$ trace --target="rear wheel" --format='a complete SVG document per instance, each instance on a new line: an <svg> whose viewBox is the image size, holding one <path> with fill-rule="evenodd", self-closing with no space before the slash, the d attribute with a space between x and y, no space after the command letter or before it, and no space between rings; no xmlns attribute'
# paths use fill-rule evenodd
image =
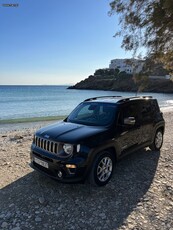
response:
<svg viewBox="0 0 173 230"><path fill-rule="evenodd" d="M93 163L91 171L89 177L89 182L92 184L100 186L106 185L111 178L112 176L115 163L115 161L112 153L108 151L103 151L102 153L101 151L95 159Z"/></svg>
<svg viewBox="0 0 173 230"><path fill-rule="evenodd" d="M155 137L153 143L150 147L151 150L155 151L159 151L161 149L163 142L163 131L160 129L156 131Z"/></svg>

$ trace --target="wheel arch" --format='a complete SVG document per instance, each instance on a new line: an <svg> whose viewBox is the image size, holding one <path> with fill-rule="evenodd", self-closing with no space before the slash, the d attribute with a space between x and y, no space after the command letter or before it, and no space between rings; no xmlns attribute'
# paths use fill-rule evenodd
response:
<svg viewBox="0 0 173 230"><path fill-rule="evenodd" d="M158 125L156 126L155 127L153 131L151 142L151 144L154 140L156 134L158 130L161 130L164 136L165 128L165 126L163 125Z"/></svg>
<svg viewBox="0 0 173 230"><path fill-rule="evenodd" d="M112 146L111 146L107 148L100 149L100 151L96 151L94 155L93 155L89 165L87 169L87 171L86 178L89 183L93 185L102 186L108 183L109 180L111 179L115 166L117 160L115 148ZM108 179L105 180L107 181L102 182L97 178L96 177L96 167L98 163L101 159L106 158L104 157L108 157L112 159L112 169L111 174ZM98 178L98 175L97 176Z"/></svg>
<svg viewBox="0 0 173 230"><path fill-rule="evenodd" d="M164 130L164 126L159 126L161 127L157 127L155 130L153 137L153 141L149 146L152 151L159 151L161 149L163 142ZM157 147L155 141L156 136L159 131L161 131L162 135L162 139L160 143L160 147Z"/></svg>
<svg viewBox="0 0 173 230"><path fill-rule="evenodd" d="M163 125L162 127L157 128L156 132L159 130L161 130L164 135L164 133L165 129Z"/></svg>
<svg viewBox="0 0 173 230"><path fill-rule="evenodd" d="M112 145L108 146L107 146L103 145L105 146L101 148L101 147L98 148L91 152L89 158L88 156L88 160L89 160L87 164L88 166L86 172L86 176L85 174L86 178L91 169L94 162L94 161L98 155L99 154L105 151L109 151L113 156L115 161L114 163L116 163L118 159L117 151L116 150L115 146Z"/></svg>
<svg viewBox="0 0 173 230"><path fill-rule="evenodd" d="M115 149L116 148L112 146L103 150L104 151L109 151L113 156L116 163L117 160L117 153Z"/></svg>

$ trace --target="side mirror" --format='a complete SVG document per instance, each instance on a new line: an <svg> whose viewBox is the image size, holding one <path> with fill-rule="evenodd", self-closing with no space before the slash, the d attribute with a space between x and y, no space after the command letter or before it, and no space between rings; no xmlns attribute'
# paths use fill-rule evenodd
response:
<svg viewBox="0 0 173 230"><path fill-rule="evenodd" d="M134 125L136 121L134 117L129 117L124 119L124 124L127 125Z"/></svg>

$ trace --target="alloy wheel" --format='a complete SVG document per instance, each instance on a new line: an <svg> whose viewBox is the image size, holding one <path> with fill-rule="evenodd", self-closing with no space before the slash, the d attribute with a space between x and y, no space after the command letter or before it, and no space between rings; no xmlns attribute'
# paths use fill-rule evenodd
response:
<svg viewBox="0 0 173 230"><path fill-rule="evenodd" d="M111 176L113 168L113 164L112 159L108 157L103 157L105 158L102 158L98 165L97 170L97 177L99 181L104 182Z"/></svg>
<svg viewBox="0 0 173 230"><path fill-rule="evenodd" d="M157 149L161 149L160 148L162 145L163 139L163 135L161 131L158 131L155 137L155 145Z"/></svg>

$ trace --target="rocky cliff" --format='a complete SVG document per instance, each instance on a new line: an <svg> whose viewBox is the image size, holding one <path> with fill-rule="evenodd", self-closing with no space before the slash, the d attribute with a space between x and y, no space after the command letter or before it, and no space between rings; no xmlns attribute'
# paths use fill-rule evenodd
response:
<svg viewBox="0 0 173 230"><path fill-rule="evenodd" d="M102 90L123 91L135 92L138 91L148 92L167 93L173 93L173 83L171 80L163 79L164 80L158 79L147 79L147 81L143 82L137 82L136 84L134 80L132 76L133 75L125 74L118 77L94 76L92 75L87 78L84 80L78 83L73 86L70 86L69 89L83 89Z"/></svg>

